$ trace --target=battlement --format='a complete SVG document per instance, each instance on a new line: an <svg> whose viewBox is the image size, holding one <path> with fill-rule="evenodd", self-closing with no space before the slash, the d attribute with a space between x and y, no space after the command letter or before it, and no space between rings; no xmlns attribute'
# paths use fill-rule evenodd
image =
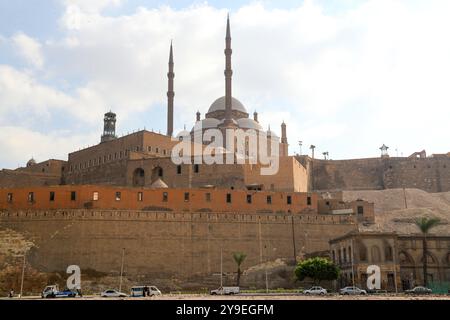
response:
<svg viewBox="0 0 450 320"><path fill-rule="evenodd" d="M348 215L342 216L329 214L325 215L309 214L294 215L257 213L251 214L245 214L237 212L222 213L224 212L198 213L174 212L143 211L109 210L85 210L74 209L70 210L20 210L16 211L0 210L0 221L16 222L37 221L67 221L71 220L78 221L111 221L156 222L161 221L171 222L220 223L224 222L237 223L257 223L284 224L288 223L303 224L328 225L351 225L356 224L356 217L352 215Z"/></svg>

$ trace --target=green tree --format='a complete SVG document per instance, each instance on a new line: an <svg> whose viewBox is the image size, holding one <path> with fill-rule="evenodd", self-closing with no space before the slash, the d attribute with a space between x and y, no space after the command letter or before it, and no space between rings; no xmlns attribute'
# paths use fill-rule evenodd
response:
<svg viewBox="0 0 450 320"><path fill-rule="evenodd" d="M324 280L329 280L329 281L338 279L340 271L338 267L331 261L326 258L316 257L314 258L308 259L298 263L298 264L294 272L296 277L299 281L303 281L305 278L309 278L313 280L315 285Z"/></svg>
<svg viewBox="0 0 450 320"><path fill-rule="evenodd" d="M245 259L247 255L245 253L239 252L235 252L237 253L233 253L233 258L237 265L237 285L239 288L240 284L241 270L241 266Z"/></svg>
<svg viewBox="0 0 450 320"><path fill-rule="evenodd" d="M423 237L422 241L423 243L423 283L426 288L428 284L427 274L428 264L427 266L428 258L427 260L428 255L427 236L427 235L431 229L438 225L441 221L437 218L431 218L423 217L415 220L415 223L422 233Z"/></svg>

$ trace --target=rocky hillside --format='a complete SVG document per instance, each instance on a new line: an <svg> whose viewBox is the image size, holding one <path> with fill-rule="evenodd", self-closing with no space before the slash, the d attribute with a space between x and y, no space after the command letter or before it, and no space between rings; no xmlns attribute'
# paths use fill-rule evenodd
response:
<svg viewBox="0 0 450 320"><path fill-rule="evenodd" d="M360 226L364 230L395 231L401 233L418 233L418 230L414 223L417 218L424 217L434 217L438 218L442 221L441 225L432 230L432 234L450 235L450 192L433 194L417 189L390 189L392 190L362 191L344 191L344 201L350 201L358 199L362 199L370 202L374 202L375 206L376 224L371 226Z"/></svg>

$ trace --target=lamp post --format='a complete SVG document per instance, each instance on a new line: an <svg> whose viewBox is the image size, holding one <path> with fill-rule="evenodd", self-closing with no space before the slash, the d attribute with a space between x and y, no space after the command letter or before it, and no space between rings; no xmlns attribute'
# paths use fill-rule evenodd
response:
<svg viewBox="0 0 450 320"><path fill-rule="evenodd" d="M22 297L23 292L24 278L26 263L26 250L24 253L23 260L23 264L21 280L20 297L21 299Z"/></svg>
<svg viewBox="0 0 450 320"><path fill-rule="evenodd" d="M124 263L125 248L123 248L122 251L122 259L121 266L120 279L119 292L121 292L122 284L123 275Z"/></svg>

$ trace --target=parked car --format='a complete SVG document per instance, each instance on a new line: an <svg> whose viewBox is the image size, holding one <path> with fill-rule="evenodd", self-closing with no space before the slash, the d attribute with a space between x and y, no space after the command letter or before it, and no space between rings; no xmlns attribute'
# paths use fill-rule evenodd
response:
<svg viewBox="0 0 450 320"><path fill-rule="evenodd" d="M345 287L341 289L340 290L340 294L345 295L366 295L367 293L367 291L359 288L358 287L348 286L349 287Z"/></svg>
<svg viewBox="0 0 450 320"><path fill-rule="evenodd" d="M138 297L153 296L162 295L161 291L156 287L154 286L136 286L131 288L131 297Z"/></svg>
<svg viewBox="0 0 450 320"><path fill-rule="evenodd" d="M108 289L110 290L105 290L105 291L101 293L101 297L126 297L128 296L124 293L120 292L116 290Z"/></svg>
<svg viewBox="0 0 450 320"><path fill-rule="evenodd" d="M327 294L327 290L319 286L314 286L309 289L304 291L303 293L306 295L323 295Z"/></svg>
<svg viewBox="0 0 450 320"><path fill-rule="evenodd" d="M422 286L418 286L414 288L409 290L405 290L405 293L408 294L416 294L421 295L426 294L430 294L432 293L432 289L427 288Z"/></svg>
<svg viewBox="0 0 450 320"><path fill-rule="evenodd" d="M211 290L210 293L212 295L230 295L239 294L240 292L240 288L238 287L221 287L215 290Z"/></svg>
<svg viewBox="0 0 450 320"><path fill-rule="evenodd" d="M56 285L50 285L45 288L41 294L42 299L43 298L61 298L72 297L76 297L77 293L71 290L67 289L63 290L64 291L59 291L59 287Z"/></svg>

